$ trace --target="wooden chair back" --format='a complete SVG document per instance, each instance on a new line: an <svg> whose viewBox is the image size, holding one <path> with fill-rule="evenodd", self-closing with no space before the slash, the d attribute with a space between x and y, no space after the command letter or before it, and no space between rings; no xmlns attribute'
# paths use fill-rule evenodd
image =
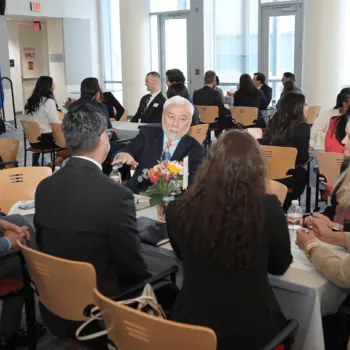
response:
<svg viewBox="0 0 350 350"><path fill-rule="evenodd" d="M288 174L289 171L295 169L295 164L297 153L297 149L290 147L265 146L264 146L261 146L263 149L267 158L268 163L269 167L269 179L280 179L289 177L293 176L293 173Z"/></svg>
<svg viewBox="0 0 350 350"><path fill-rule="evenodd" d="M64 112L60 111L59 113L58 111L58 118L60 121L64 121L63 120L65 116Z"/></svg>
<svg viewBox="0 0 350 350"><path fill-rule="evenodd" d="M63 259L46 254L28 247L19 243L20 248L28 267L31 278L34 282L39 293L39 299L42 304L55 315L66 320L77 321L83 321L89 319L83 314L86 307L94 304L93 292L96 287L96 275L94 267L90 264L85 262L80 262Z"/></svg>
<svg viewBox="0 0 350 350"><path fill-rule="evenodd" d="M0 171L0 211L7 213L16 202L30 200L34 200L36 188L41 181L52 174L51 168L47 167L17 167Z"/></svg>
<svg viewBox="0 0 350 350"><path fill-rule="evenodd" d="M276 195L281 203L282 206L287 196L288 189L285 185L279 182L273 180L269 180L267 186L267 193Z"/></svg>
<svg viewBox="0 0 350 350"><path fill-rule="evenodd" d="M316 152L316 158L319 168L320 174L324 175L327 181L322 183L333 188L339 178L341 165L344 160L344 154L340 153L324 152Z"/></svg>
<svg viewBox="0 0 350 350"><path fill-rule="evenodd" d="M125 110L122 116L119 120L119 121L123 122L127 122L128 120L128 109L125 109Z"/></svg>
<svg viewBox="0 0 350 350"><path fill-rule="evenodd" d="M306 115L307 123L312 125L315 121L319 114L321 109L321 105L315 105L311 106L308 106L306 110Z"/></svg>
<svg viewBox="0 0 350 350"><path fill-rule="evenodd" d="M54 141L56 146L57 146L60 148L66 148L66 142L63 133L62 128L62 124L60 123L50 123L50 124L52 131Z"/></svg>
<svg viewBox="0 0 350 350"><path fill-rule="evenodd" d="M219 115L219 110L218 106L208 106L196 105L196 107L200 115L200 121L207 124L214 123L218 117Z"/></svg>
<svg viewBox="0 0 350 350"><path fill-rule="evenodd" d="M231 107L230 109L232 116L232 117L236 122L241 124L244 126L250 126L254 124L258 117L258 108L254 107L241 107L237 106L235 107Z"/></svg>
<svg viewBox="0 0 350 350"><path fill-rule="evenodd" d="M24 120L20 120L20 121L22 125L25 137L30 143L37 143L41 140L38 139L41 137L40 125L39 122L35 121Z"/></svg>
<svg viewBox="0 0 350 350"><path fill-rule="evenodd" d="M203 144L206 138L207 132L208 132L209 124L201 124L197 125L190 127L188 134L190 136L197 140L201 145Z"/></svg>
<svg viewBox="0 0 350 350"><path fill-rule="evenodd" d="M169 321L155 317L120 304L104 296L95 289L94 291L95 299L95 303L100 309L105 323L109 338L113 341L118 349L127 350L171 350L188 349L215 350L217 343L216 336L213 330L203 327L195 326Z"/></svg>
<svg viewBox="0 0 350 350"><path fill-rule="evenodd" d="M2 162L7 163L11 162L5 166L7 167L15 167L19 160L19 155L21 142L19 140L11 138L3 138L5 139L0 139L0 156L2 160Z"/></svg>

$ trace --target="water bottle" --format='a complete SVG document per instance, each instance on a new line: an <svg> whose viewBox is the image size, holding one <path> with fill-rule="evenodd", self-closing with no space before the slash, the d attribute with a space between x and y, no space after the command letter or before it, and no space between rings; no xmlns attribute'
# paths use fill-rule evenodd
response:
<svg viewBox="0 0 350 350"><path fill-rule="evenodd" d="M292 204L287 213L288 226L292 242L296 241L295 240L296 232L298 229L302 228L303 222L303 212L300 206L299 207L299 202L298 200L294 200L293 199Z"/></svg>
<svg viewBox="0 0 350 350"><path fill-rule="evenodd" d="M122 183L122 179L121 174L119 171L120 165L115 165L114 167L113 165L112 172L110 174L110 178L116 182L120 184Z"/></svg>

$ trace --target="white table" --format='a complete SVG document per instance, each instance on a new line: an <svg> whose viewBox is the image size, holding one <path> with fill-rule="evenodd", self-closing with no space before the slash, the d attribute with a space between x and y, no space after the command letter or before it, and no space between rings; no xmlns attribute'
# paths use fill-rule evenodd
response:
<svg viewBox="0 0 350 350"><path fill-rule="evenodd" d="M328 314L335 313L348 294L350 290L343 290L333 285L318 273L301 251L292 243L292 253L295 261L282 277L269 275L269 280L275 294L285 316L290 319L298 320L299 326L293 349L298 350L312 350L310 349L324 350L323 332L322 325L322 317ZM152 219L157 220L156 207L154 207L136 212L138 217L143 216ZM176 258L170 243L157 248L161 252L163 251L167 256L167 260L172 255L175 260ZM331 246L339 255L346 254L345 250ZM155 255L155 249L152 249L152 254Z"/></svg>
<svg viewBox="0 0 350 350"><path fill-rule="evenodd" d="M113 128L115 128L122 139L131 139L137 136L139 132L139 127L146 124L142 123L137 123L125 122L113 121L112 124Z"/></svg>

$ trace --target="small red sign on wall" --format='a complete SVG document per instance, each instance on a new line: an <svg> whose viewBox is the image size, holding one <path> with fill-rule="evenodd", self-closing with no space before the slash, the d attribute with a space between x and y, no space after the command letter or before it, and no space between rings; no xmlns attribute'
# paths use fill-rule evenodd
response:
<svg viewBox="0 0 350 350"><path fill-rule="evenodd" d="M32 2L30 3L31 11L37 12L40 12L41 10L41 4L36 2Z"/></svg>

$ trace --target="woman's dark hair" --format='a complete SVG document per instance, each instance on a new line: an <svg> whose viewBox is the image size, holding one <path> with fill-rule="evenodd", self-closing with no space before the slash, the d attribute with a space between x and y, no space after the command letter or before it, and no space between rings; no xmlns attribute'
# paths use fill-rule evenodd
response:
<svg viewBox="0 0 350 350"><path fill-rule="evenodd" d="M192 246L195 254L206 262L210 260L215 263L227 265L235 265L241 270L248 268L252 258L252 244L262 239L262 229L264 225L264 205L266 166L263 151L254 138L244 131L234 130L223 134L218 141L210 150L207 157L196 173L195 181L178 201L177 210L179 217L179 228L186 238L188 244Z"/></svg>
<svg viewBox="0 0 350 350"><path fill-rule="evenodd" d="M346 126L349 120L350 114L350 109L348 109L345 114L334 117L331 119L336 119L335 126L331 133L331 137L332 136L335 134L337 141L341 144L346 135Z"/></svg>
<svg viewBox="0 0 350 350"><path fill-rule="evenodd" d="M216 74L216 85L219 86L220 85L220 81L218 76Z"/></svg>
<svg viewBox="0 0 350 350"><path fill-rule="evenodd" d="M101 91L101 89L97 78L91 77L84 79L81 84L81 96L88 96L92 98L100 91Z"/></svg>
<svg viewBox="0 0 350 350"><path fill-rule="evenodd" d="M345 88L341 90L341 91L337 96L336 104L334 108L335 109L341 109L343 106L343 102L345 102L349 100L350 98L350 88Z"/></svg>
<svg viewBox="0 0 350 350"><path fill-rule="evenodd" d="M42 102L42 98L46 98L44 104L48 98L54 99L54 95L51 91L51 89L53 85L53 80L51 77L47 76L41 76L37 81L34 89L32 94L28 100L25 106L25 111L27 114L31 114L38 110Z"/></svg>
<svg viewBox="0 0 350 350"><path fill-rule="evenodd" d="M184 84L179 82L175 82L169 87L166 94L168 99L169 99L175 96L180 96L187 99L188 100L190 100L190 95L187 88Z"/></svg>
<svg viewBox="0 0 350 350"><path fill-rule="evenodd" d="M283 96L287 94L289 92L295 92L296 90L296 85L294 81L292 80L286 80L284 84L282 94Z"/></svg>
<svg viewBox="0 0 350 350"><path fill-rule="evenodd" d="M166 70L166 75L170 83L178 82L185 83L186 78L185 77L182 71L178 69L171 69L167 71Z"/></svg>
<svg viewBox="0 0 350 350"><path fill-rule="evenodd" d="M276 146L290 146L291 137L293 132L299 124L306 121L305 114L304 116L305 97L303 94L295 92L288 92L281 100L281 105L279 110L275 114L269 122L265 133L263 138L267 139L269 144Z"/></svg>
<svg viewBox="0 0 350 350"><path fill-rule="evenodd" d="M255 86L249 74L245 74L241 75L239 83L239 92L240 90L243 94L250 95L254 95L258 94L259 91Z"/></svg>

